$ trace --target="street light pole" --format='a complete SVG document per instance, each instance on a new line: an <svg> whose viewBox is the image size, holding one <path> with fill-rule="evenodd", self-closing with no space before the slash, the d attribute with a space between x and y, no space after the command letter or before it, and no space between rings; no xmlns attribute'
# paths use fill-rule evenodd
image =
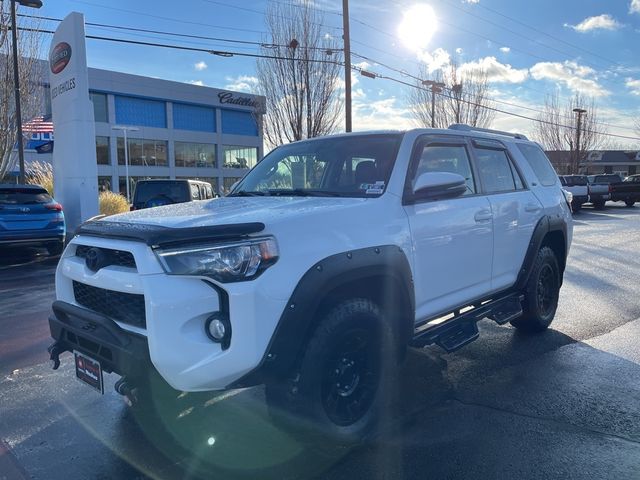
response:
<svg viewBox="0 0 640 480"><path fill-rule="evenodd" d="M577 120L576 143L576 149L575 162L573 174L578 173L579 166L580 160L580 151L581 129L581 123L582 115L587 113L586 109L574 108L573 110L577 115Z"/></svg>
<svg viewBox="0 0 640 480"><path fill-rule="evenodd" d="M43 3L39 0L11 0L12 42L14 80L16 118L16 125L18 145L19 165L19 183L24 185L25 181L24 146L22 126L20 95L20 90L18 60L17 35L16 8L16 1L24 6L35 8L40 8Z"/></svg>
<svg viewBox="0 0 640 480"><path fill-rule="evenodd" d="M136 131L140 130L136 127L120 126L113 126L112 129L117 130L123 131L124 139L125 168L126 186L126 194L127 202L130 203L130 193L129 170L129 165L128 144L127 131Z"/></svg>
<svg viewBox="0 0 640 480"><path fill-rule="evenodd" d="M343 0L343 45L344 53L345 75L345 132L352 132L352 103L351 80L351 65L350 42L349 9L348 0Z"/></svg>

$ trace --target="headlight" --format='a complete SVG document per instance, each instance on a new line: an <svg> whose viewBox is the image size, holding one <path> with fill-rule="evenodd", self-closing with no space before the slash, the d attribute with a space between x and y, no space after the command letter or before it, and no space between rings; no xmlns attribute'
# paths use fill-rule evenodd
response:
<svg viewBox="0 0 640 480"><path fill-rule="evenodd" d="M181 275L199 275L208 276L221 282L232 282L253 279L277 260L279 255L277 244L274 238L269 237L229 243L222 243L207 245L195 245L176 248L155 250L157 255L165 271L170 274Z"/></svg>

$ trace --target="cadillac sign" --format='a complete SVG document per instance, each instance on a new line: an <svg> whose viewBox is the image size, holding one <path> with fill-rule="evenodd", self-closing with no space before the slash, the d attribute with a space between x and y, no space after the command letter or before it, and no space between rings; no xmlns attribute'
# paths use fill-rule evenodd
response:
<svg viewBox="0 0 640 480"><path fill-rule="evenodd" d="M72 52L71 46L67 42L62 42L57 44L51 52L49 60L51 72L55 74L62 72L69 62L71 58Z"/></svg>

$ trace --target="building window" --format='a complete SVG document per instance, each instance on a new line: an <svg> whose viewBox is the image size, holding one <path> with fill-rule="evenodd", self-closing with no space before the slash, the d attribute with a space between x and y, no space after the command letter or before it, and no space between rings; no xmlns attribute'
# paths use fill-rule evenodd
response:
<svg viewBox="0 0 640 480"><path fill-rule="evenodd" d="M223 146L224 168L238 168L245 169L252 168L257 162L258 151L257 147L229 146Z"/></svg>
<svg viewBox="0 0 640 480"><path fill-rule="evenodd" d="M211 107L174 103L173 106L173 128L178 129L195 131L216 132L216 116L215 109Z"/></svg>
<svg viewBox="0 0 640 480"><path fill-rule="evenodd" d="M254 115L250 112L231 110L226 110L222 109L222 133L227 134L258 136L258 129Z"/></svg>
<svg viewBox="0 0 640 480"><path fill-rule="evenodd" d="M176 179L184 179L197 180L207 182L211 185L212 189L213 194L218 194L218 179L216 178L208 177L180 176L176 176Z"/></svg>
<svg viewBox="0 0 640 480"><path fill-rule="evenodd" d="M96 152L97 164L102 165L110 165L110 159L109 138L102 136L96 136Z"/></svg>
<svg viewBox="0 0 640 480"><path fill-rule="evenodd" d="M232 185L241 180L241 177L225 177L223 180L223 195L227 195L231 189Z"/></svg>
<svg viewBox="0 0 640 480"><path fill-rule="evenodd" d="M175 142L175 163L176 167L208 167L215 168L216 166L215 155L215 145L213 144L179 142Z"/></svg>
<svg viewBox="0 0 640 480"><path fill-rule="evenodd" d="M98 190L99 192L106 191L112 191L112 177L110 176L98 176Z"/></svg>
<svg viewBox="0 0 640 480"><path fill-rule="evenodd" d="M93 103L94 117L95 122L101 122L108 123L108 110L107 95L101 93L91 92L89 93L92 103Z"/></svg>
<svg viewBox="0 0 640 480"><path fill-rule="evenodd" d="M134 125L161 128L166 128L166 105L164 101L155 100L123 96L115 96L115 115L117 123L125 125Z"/></svg>
<svg viewBox="0 0 640 480"><path fill-rule="evenodd" d="M129 165L150 166L167 166L167 141L159 140L137 139L127 138L128 147ZM117 140L118 165L125 165L124 139L120 136Z"/></svg>

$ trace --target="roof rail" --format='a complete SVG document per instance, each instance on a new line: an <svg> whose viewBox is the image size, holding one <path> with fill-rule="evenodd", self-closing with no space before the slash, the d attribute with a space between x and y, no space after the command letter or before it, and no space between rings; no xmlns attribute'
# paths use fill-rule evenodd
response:
<svg viewBox="0 0 640 480"><path fill-rule="evenodd" d="M525 140L529 140L526 136L522 134L490 129L483 128L470 126L465 124L452 124L447 128L454 130L466 131L470 131L494 134L512 137L518 139Z"/></svg>

